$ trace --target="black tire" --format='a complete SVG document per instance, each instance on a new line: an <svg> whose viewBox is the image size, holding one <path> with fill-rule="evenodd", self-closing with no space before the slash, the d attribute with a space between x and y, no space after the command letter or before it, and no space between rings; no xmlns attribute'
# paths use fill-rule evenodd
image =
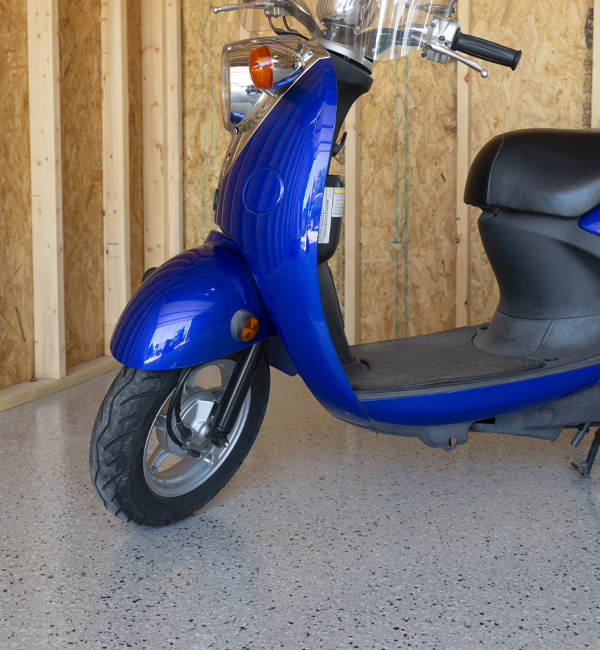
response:
<svg viewBox="0 0 600 650"><path fill-rule="evenodd" d="M210 476L189 492L172 497L158 494L148 479L147 448L157 418L163 411L177 383L179 371L144 371L123 367L106 394L94 425L90 449L90 471L95 490L107 510L123 521L149 526L161 526L183 519L212 499L231 479L251 449L262 423L268 400L270 383L269 367L264 357L258 367L248 396L249 406L238 420L239 428L234 441ZM192 461L186 459L185 463L203 463L202 459ZM199 467L197 471L208 471Z"/></svg>

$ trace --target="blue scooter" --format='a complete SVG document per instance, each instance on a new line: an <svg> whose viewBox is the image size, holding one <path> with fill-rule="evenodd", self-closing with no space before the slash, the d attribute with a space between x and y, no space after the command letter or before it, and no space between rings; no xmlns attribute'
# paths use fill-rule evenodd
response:
<svg viewBox="0 0 600 650"><path fill-rule="evenodd" d="M491 323L406 339L349 346L329 264L339 242L345 180L327 172L344 145L341 127L352 104L372 87L372 61L399 58L419 50L423 58L443 64L454 58L487 76L487 70L464 54L516 69L522 52L464 34L453 17L455 0L438 5L421 0L319 0L315 18L302 0L242 0L214 11L240 10L242 23L256 29L270 28L276 35L226 45L223 51L223 118L231 137L214 200L216 226L204 243L147 272L116 327L110 349L124 367L108 391L97 418L91 442L90 465L95 490L108 510L123 520L151 526L172 523L204 505L229 481L248 453L261 426L269 395L269 366L301 377L319 402L337 418L374 432L417 437L429 446L449 450L467 442L469 432L496 432L555 440L564 428L578 428L575 446L600 419L600 132L527 129L495 137L476 157L467 182L465 201L483 210L479 223L482 240L500 288L500 303ZM589 456L577 469L588 477L600 440L597 432Z"/></svg>

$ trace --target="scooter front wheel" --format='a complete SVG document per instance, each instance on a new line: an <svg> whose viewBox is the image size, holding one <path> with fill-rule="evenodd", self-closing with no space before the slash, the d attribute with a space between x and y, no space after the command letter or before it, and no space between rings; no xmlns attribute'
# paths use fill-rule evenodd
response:
<svg viewBox="0 0 600 650"><path fill-rule="evenodd" d="M166 425L167 410L179 376L179 371L143 371L124 367L116 378L106 395L94 425L90 449L90 469L94 488L107 510L124 521L151 526L165 525L184 518L210 501L233 476L249 452L261 426L269 395L269 366L264 358L260 361L250 389L228 439L230 445L219 449L205 439L206 424L214 405L222 396L235 367L235 359L225 358L206 363L195 369L186 380L181 397L181 414L183 422L193 431L191 446L200 457L191 458L169 438Z"/></svg>

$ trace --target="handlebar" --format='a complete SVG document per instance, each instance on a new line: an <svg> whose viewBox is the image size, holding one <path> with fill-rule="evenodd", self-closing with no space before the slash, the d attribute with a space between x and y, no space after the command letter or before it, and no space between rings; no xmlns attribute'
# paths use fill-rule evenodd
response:
<svg viewBox="0 0 600 650"><path fill-rule="evenodd" d="M465 34L460 30L459 22L451 18L455 0L449 4L440 5L426 4L427 11L434 10L434 15L429 26L427 22L420 24L412 18L406 25L380 26L376 29L362 31L360 41L353 45L358 53L368 52L368 59L387 58L379 55L392 47L401 45L408 48L423 48L422 57L445 65L451 57L476 70L485 78L490 73L478 63L456 53L460 52L496 64L516 69L522 56L522 51L518 51L493 42ZM318 39L325 39L324 34L307 6L297 0L244 0L239 4L241 23L245 22L244 15L247 10L262 10L275 34L296 33L285 22L287 15L295 18L309 34ZM212 9L216 13L235 10L238 4L228 4ZM280 17L284 19L285 31L280 31L274 27L272 20ZM443 8L444 16L436 16ZM349 44L348 49L352 50L353 46ZM407 6L414 6L407 2Z"/></svg>
<svg viewBox="0 0 600 650"><path fill-rule="evenodd" d="M496 43L462 33L459 28L451 45L452 50L461 52L492 63L505 66L510 68L514 71L518 65L522 55L522 51L518 51L501 45Z"/></svg>

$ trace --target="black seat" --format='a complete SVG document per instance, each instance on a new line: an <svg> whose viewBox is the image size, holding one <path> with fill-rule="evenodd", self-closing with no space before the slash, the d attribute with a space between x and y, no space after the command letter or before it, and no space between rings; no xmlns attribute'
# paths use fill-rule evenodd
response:
<svg viewBox="0 0 600 650"><path fill-rule="evenodd" d="M565 217L580 217L600 204L600 130L578 130L532 129L511 132L496 137L483 147L473 162L466 185L465 202L483 209L491 207Z"/></svg>

